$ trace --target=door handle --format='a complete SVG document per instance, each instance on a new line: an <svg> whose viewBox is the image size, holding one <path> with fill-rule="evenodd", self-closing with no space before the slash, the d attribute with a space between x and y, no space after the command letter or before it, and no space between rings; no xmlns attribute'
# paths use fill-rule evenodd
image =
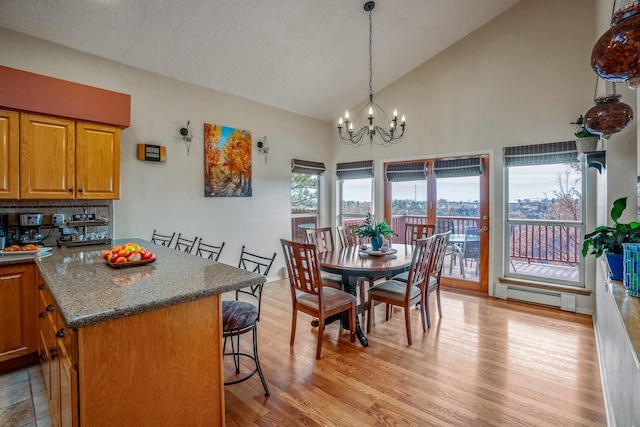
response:
<svg viewBox="0 0 640 427"><path fill-rule="evenodd" d="M481 227L479 231L482 232L487 232L489 230L487 226L482 226L484 227Z"/></svg>

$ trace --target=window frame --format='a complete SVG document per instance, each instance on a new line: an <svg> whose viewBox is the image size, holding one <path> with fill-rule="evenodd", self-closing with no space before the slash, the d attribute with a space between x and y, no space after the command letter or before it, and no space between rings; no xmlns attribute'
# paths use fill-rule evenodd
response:
<svg viewBox="0 0 640 427"><path fill-rule="evenodd" d="M587 182L586 168L584 163L576 159L576 163L581 163L580 181L581 187L581 221L563 220L523 219L512 219L510 216L509 194L510 180L510 168L517 167L523 165L504 166L504 213L503 248L503 265L502 272L505 277L553 284L564 285L576 288L585 288L585 262L579 250L575 255L578 267L578 281L574 281L564 280L556 278L548 278L543 276L518 273L517 271L511 272L512 263L511 250L511 226L554 227L578 227L574 238L579 238L578 249L580 248L586 225L587 199L586 201L587 188ZM548 164L556 164L558 165L567 164L567 162L553 162Z"/></svg>

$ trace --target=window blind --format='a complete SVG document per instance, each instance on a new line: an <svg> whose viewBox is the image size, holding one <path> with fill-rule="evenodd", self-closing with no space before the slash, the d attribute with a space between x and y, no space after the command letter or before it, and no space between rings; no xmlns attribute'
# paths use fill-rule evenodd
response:
<svg viewBox="0 0 640 427"><path fill-rule="evenodd" d="M577 153L575 141L567 141L521 146L505 147L503 150L505 166L515 166L538 165L562 163L571 163L577 161Z"/></svg>
<svg viewBox="0 0 640 427"><path fill-rule="evenodd" d="M372 178L374 177L373 166L373 160L369 160L365 161L361 161L344 163L338 163L336 167L336 172L337 178L342 180L347 179L355 179Z"/></svg>
<svg viewBox="0 0 640 427"><path fill-rule="evenodd" d="M312 175L319 175L323 173L326 169L324 163L296 159L292 159L291 164L291 171L294 173L298 173Z"/></svg>
<svg viewBox="0 0 640 427"><path fill-rule="evenodd" d="M483 171L482 159L479 157L461 158L446 160L436 160L434 163L434 173L437 178L451 178L456 177L477 176L482 175Z"/></svg>
<svg viewBox="0 0 640 427"><path fill-rule="evenodd" d="M424 160L419 162L395 163L389 163L385 165L385 176L388 182L401 182L406 181L427 180L427 164Z"/></svg>

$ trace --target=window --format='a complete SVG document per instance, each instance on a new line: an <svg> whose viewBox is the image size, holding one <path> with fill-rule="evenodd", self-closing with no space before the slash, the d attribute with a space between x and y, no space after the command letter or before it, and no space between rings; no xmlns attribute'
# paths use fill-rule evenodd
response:
<svg viewBox="0 0 640 427"><path fill-rule="evenodd" d="M505 275L558 283L576 285L583 283L582 276L581 238L584 230L584 210L583 201L584 185L582 164L576 160L575 141L555 143L516 147L506 147L504 151L505 157L506 201L505 205L507 222L505 233L506 260L505 265Z"/></svg>
<svg viewBox="0 0 640 427"><path fill-rule="evenodd" d="M319 224L320 200L320 175L324 172L325 168L323 163L314 162L294 159L292 163L291 188L292 224L292 240L305 241L306 239L304 228L317 228Z"/></svg>
<svg viewBox="0 0 640 427"><path fill-rule="evenodd" d="M388 198L391 202L392 229L398 234L392 238L394 243L405 243L407 223L427 223L427 161L413 161L415 162L393 163L387 163L385 172L386 178L389 183L390 194Z"/></svg>
<svg viewBox="0 0 640 427"><path fill-rule="evenodd" d="M336 171L338 181L338 191L340 203L339 223L345 226L355 225L363 222L367 213L373 212L373 161L362 161L358 162L342 163L337 164Z"/></svg>

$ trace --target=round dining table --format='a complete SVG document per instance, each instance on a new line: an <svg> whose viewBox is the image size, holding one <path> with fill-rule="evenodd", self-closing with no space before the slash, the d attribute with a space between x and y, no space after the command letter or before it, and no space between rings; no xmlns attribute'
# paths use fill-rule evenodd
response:
<svg viewBox="0 0 640 427"><path fill-rule="evenodd" d="M396 244L386 254L379 251L372 251L369 246L366 251L357 246L347 247L317 254L321 271L342 275L342 286L344 291L356 296L357 292L358 278L366 278L372 285L374 280L384 277L390 277L405 270L410 266L413 255L413 247L409 245ZM356 335L364 347L368 346L368 341L362 330L356 315ZM343 312L342 323L344 328L348 329L348 319L347 314ZM366 303L358 306L358 314L366 309Z"/></svg>

